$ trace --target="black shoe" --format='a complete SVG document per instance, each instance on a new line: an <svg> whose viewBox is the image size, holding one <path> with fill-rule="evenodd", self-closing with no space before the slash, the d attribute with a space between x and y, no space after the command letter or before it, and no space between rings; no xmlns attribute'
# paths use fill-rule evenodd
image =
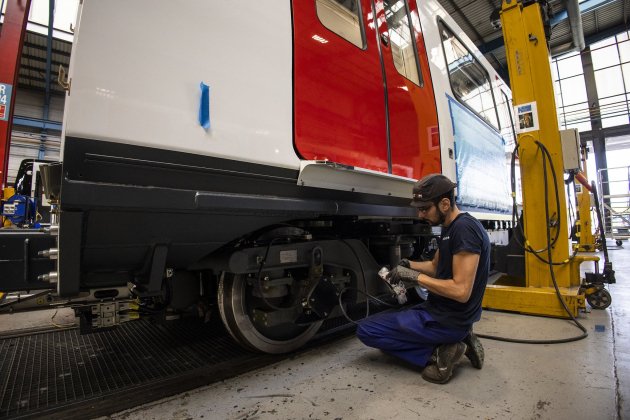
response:
<svg viewBox="0 0 630 420"><path fill-rule="evenodd" d="M465 337L464 342L467 346L467 349L465 353L466 356L470 361L473 367L480 369L482 368L484 361L484 349L481 343L476 335L471 330L469 334Z"/></svg>
<svg viewBox="0 0 630 420"><path fill-rule="evenodd" d="M433 383L443 384L449 381L453 373L455 364L459 361L466 351L467 347L465 343L461 342L456 343L440 345L435 351L430 364L426 366L422 372L423 379Z"/></svg>

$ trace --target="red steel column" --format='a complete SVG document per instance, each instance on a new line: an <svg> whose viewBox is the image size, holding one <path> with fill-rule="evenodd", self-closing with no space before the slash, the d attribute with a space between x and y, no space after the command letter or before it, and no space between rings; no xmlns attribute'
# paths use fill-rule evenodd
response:
<svg viewBox="0 0 630 420"><path fill-rule="evenodd" d="M31 0L7 0L7 6L3 25L0 34L0 192L6 185L9 156L9 152L16 87L18 80L19 67Z"/></svg>

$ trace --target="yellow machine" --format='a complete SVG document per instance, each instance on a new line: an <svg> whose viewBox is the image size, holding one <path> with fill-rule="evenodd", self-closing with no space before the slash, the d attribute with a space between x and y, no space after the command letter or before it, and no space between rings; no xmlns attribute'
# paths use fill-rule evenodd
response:
<svg viewBox="0 0 630 420"><path fill-rule="evenodd" d="M2 201L4 202L15 194L15 189L12 187L5 187L3 191ZM8 227L12 226L12 225L11 221L7 218L4 217L0 217L1 225L0 223L0 228L3 227Z"/></svg>
<svg viewBox="0 0 630 420"><path fill-rule="evenodd" d="M505 276L486 288L483 306L487 308L558 317L569 317L560 300L560 296L573 316L577 316L579 310L585 307L586 289L590 293L598 293L605 288L581 281L580 266L585 261L598 262L600 257L577 255L570 257L569 253L567 205L564 192L563 167L563 156L558 125L549 54L543 22L541 5L535 2L525 5L519 0L504 0L502 5L501 20L511 83L518 135L518 156L522 180L523 210L522 230L524 253L525 279Z"/></svg>

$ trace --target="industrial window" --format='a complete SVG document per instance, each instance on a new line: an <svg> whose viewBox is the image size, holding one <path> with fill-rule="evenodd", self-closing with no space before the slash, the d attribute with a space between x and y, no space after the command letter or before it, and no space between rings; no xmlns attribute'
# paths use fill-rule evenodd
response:
<svg viewBox="0 0 630 420"><path fill-rule="evenodd" d="M417 51L406 0L384 0L384 9L389 32L389 39L395 67L400 74L414 83L420 86L422 83L418 62Z"/></svg>
<svg viewBox="0 0 630 420"><path fill-rule="evenodd" d="M315 0L317 15L324 26L361 49L365 49L365 38L362 23L360 5L359 0Z"/></svg>
<svg viewBox="0 0 630 420"><path fill-rule="evenodd" d="M581 54L578 52L574 52L553 59L551 67L555 93L555 99L559 120L560 128L576 128L580 131L587 131L591 129L590 113L583 70Z"/></svg>
<svg viewBox="0 0 630 420"><path fill-rule="evenodd" d="M451 87L454 95L461 101L480 116L492 126L498 129L498 119L489 76L487 71L468 48L454 34L440 19L439 26Z"/></svg>

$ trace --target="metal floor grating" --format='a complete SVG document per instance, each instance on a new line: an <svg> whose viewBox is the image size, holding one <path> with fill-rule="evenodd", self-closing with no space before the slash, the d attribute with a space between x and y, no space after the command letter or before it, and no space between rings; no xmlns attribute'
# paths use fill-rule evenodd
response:
<svg viewBox="0 0 630 420"><path fill-rule="evenodd" d="M232 341L222 328L197 322L178 322L161 325L153 325L143 320L122 325L114 330L82 336L77 329L49 332L0 340L0 418L12 418L29 415L69 404L104 396L137 386L176 376L198 368L227 363L238 363L253 359L260 355L243 350Z"/></svg>
<svg viewBox="0 0 630 420"><path fill-rule="evenodd" d="M56 330L0 339L0 419L41 416L62 418L106 415L133 406L197 387L275 362L286 356L272 356L249 352L236 345L218 320L207 325L195 320L176 321L163 324L155 324L140 320L124 324L112 330L81 336L78 329ZM352 330L352 326L341 317L326 320L317 336L305 348L312 347ZM356 307L349 311L353 318L361 318L362 308Z"/></svg>

